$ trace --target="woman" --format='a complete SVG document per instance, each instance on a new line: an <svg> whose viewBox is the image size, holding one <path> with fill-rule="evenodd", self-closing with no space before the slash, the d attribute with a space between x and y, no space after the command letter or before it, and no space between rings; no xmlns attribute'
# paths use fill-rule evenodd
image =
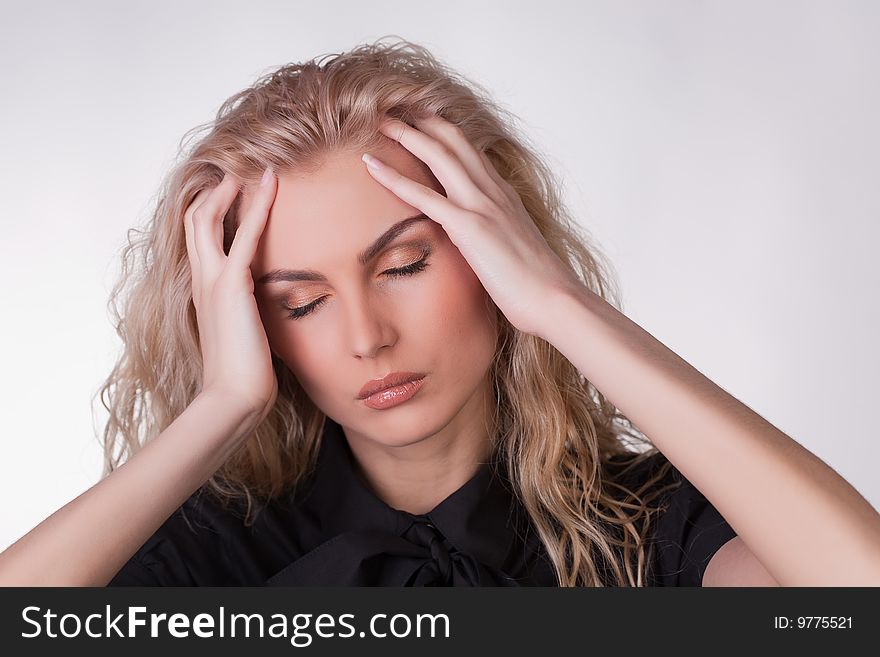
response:
<svg viewBox="0 0 880 657"><path fill-rule="evenodd" d="M501 109L419 46L371 44L322 61L285 66L225 102L209 131L167 179L149 231L126 250L122 282L131 284L117 327L126 350L101 392L111 417L105 431L106 477L0 554L0 581L6 584L143 585L847 585L880 584L880 516L858 492L819 459L718 387L623 315L598 254L567 215L547 168Z"/></svg>

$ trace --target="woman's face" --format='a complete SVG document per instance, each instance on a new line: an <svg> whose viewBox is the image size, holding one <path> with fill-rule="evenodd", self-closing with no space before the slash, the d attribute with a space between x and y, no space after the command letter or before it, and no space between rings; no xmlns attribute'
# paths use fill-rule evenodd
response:
<svg viewBox="0 0 880 657"><path fill-rule="evenodd" d="M413 444L448 427L458 430L484 420L486 394L492 389L486 374L494 356L496 327L494 307L478 278L439 224L429 219L416 220L378 251L369 248L396 223L421 213L371 177L358 153L337 153L328 158L317 173L281 173L277 194L252 265L257 302L272 351L283 360L316 406L352 434L390 446ZM356 397L364 383L397 371L426 373L420 389L410 401L382 410L371 409ZM444 193L425 165L397 143L389 141L373 153L407 177ZM327 280L301 280L259 281L276 270L309 270ZM413 274L393 276L386 271L413 265ZM304 315L292 319L290 309L303 308ZM370 259L360 263L358 255L370 251Z"/></svg>

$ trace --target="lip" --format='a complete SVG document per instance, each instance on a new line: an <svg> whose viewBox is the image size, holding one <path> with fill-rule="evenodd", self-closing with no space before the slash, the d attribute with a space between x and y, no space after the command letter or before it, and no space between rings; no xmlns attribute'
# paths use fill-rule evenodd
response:
<svg viewBox="0 0 880 657"><path fill-rule="evenodd" d="M416 396L426 379L426 376L418 379L384 389L374 393L363 399L362 402L365 406L374 410L384 410L395 407L407 401Z"/></svg>
<svg viewBox="0 0 880 657"><path fill-rule="evenodd" d="M385 390L421 379L427 376L423 373L411 372L392 372L380 379L376 379L366 382L359 392L357 398L359 400L363 400L376 393Z"/></svg>

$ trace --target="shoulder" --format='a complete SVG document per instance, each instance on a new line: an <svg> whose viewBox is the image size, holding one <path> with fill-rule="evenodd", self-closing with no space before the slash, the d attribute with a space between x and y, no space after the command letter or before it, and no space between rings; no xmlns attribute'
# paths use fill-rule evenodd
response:
<svg viewBox="0 0 880 657"><path fill-rule="evenodd" d="M108 586L138 585L143 586L196 586L205 581L216 580L217 570L222 564L221 554L223 539L233 518L230 512L200 490L192 495L165 520L162 524L140 547L109 583Z"/></svg>
<svg viewBox="0 0 880 657"><path fill-rule="evenodd" d="M645 543L650 555L647 582L648 586L701 586L704 573L712 557L726 544L738 535L703 493L659 452L655 452L627 467L613 466L609 471L617 474L617 480L633 489L641 487L652 480L662 471L662 476L653 481L648 490L656 489L662 491L649 504L658 510L652 516L644 536Z"/></svg>
<svg viewBox="0 0 880 657"><path fill-rule="evenodd" d="M262 564L272 561L259 537L272 531L279 523L277 510L273 504L266 505L252 525L246 525L243 505L235 503L225 504L201 488L175 510L132 556L108 584L108 586L208 586L247 585L253 582L262 583Z"/></svg>

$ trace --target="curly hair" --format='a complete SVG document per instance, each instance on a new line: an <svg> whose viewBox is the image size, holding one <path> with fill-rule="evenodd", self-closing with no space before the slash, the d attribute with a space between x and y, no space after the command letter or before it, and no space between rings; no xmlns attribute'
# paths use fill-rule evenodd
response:
<svg viewBox="0 0 880 657"><path fill-rule="evenodd" d="M384 114L408 122L421 115L438 114L461 129L519 195L546 242L586 287L619 309L620 301L610 268L586 231L574 221L562 202L560 187L535 147L516 127L516 117L491 99L485 88L453 71L417 44L387 35L372 43L277 68L222 103L214 120L189 130L179 142L177 162L163 180L151 218L144 230L130 229L122 256L122 271L108 304L124 350L98 393L109 415L102 439L105 477L179 416L201 390L202 362L183 224L184 211L200 189L218 184L227 171L247 184L256 181L264 169L315 171L328 154L345 149L368 150L379 143L378 125ZM492 426L492 447L546 549L561 586L646 586L652 546L646 538L659 507L650 505L674 485L658 485L674 467L627 418L546 341L515 329L495 306L499 329L491 372L496 403ZM235 500L247 508L245 523L252 523L263 504L296 486L314 467L326 418L307 396L285 364L272 355L279 386L276 404L243 444L201 488L230 504ZM625 475L656 454L662 464L633 489L624 484ZM224 248L227 254L236 230L237 200L224 218Z"/></svg>

